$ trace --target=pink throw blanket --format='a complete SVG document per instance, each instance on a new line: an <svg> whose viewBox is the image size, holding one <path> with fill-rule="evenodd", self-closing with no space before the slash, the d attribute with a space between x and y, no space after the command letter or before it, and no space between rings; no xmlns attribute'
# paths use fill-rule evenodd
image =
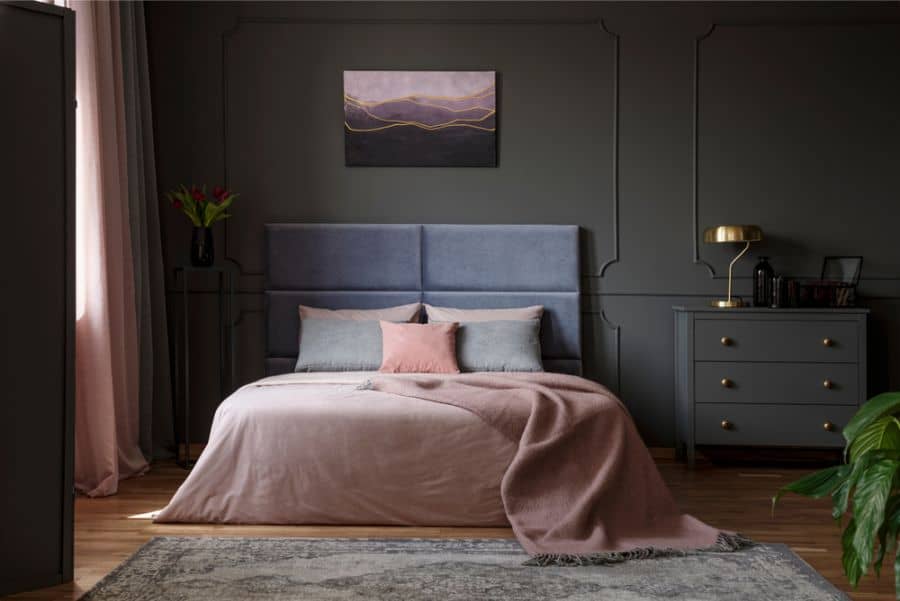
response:
<svg viewBox="0 0 900 601"><path fill-rule="evenodd" d="M508 519L521 545L538 565L555 564L609 563L628 559L699 550L734 551L750 543L739 535L720 531L680 512L623 404L603 386L582 378L554 373L478 374L451 376L381 376L373 378L365 387L379 391L451 405L470 411L519 446L501 481L501 494Z"/></svg>

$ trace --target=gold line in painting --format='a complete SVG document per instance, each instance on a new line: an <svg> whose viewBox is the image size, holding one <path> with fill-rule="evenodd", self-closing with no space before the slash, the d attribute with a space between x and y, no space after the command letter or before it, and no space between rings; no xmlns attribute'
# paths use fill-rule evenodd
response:
<svg viewBox="0 0 900 601"><path fill-rule="evenodd" d="M377 132L397 127L401 127L410 126L419 128L428 131L438 131L444 129L455 127L464 127L483 131L492 132L496 131L496 128L488 128L465 123L453 123L446 125L430 127L414 122L403 122L391 123L381 127L365 129L351 127L346 120L344 124L348 131L355 133L366 133Z"/></svg>
<svg viewBox="0 0 900 601"><path fill-rule="evenodd" d="M364 107L357 107L372 118L385 123L393 123L413 125L419 125L425 128L437 128L455 123L470 122L476 123L484 121L496 113L496 110L490 110L490 112L479 118L464 118L454 119L444 123L434 124L422 123L424 122L398 119L389 119L380 117L372 113Z"/></svg>

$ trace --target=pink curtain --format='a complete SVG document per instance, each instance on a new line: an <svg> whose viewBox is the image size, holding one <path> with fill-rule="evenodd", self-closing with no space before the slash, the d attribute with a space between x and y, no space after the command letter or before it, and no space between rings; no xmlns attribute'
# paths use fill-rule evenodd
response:
<svg viewBox="0 0 900 601"><path fill-rule="evenodd" d="M76 326L76 431L75 480L77 489L91 497L115 494L120 479L143 473L149 466L139 447L139 365L132 248L129 223L126 141L121 34L118 3L74 0L68 6L76 10L76 159L78 320Z"/></svg>

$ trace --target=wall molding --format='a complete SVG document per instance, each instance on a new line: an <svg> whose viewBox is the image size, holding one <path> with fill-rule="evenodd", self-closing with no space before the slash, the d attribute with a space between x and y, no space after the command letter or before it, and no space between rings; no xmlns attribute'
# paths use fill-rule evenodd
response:
<svg viewBox="0 0 900 601"><path fill-rule="evenodd" d="M612 265L620 261L620 231L619 205L620 201L619 186L619 152L620 148L619 137L620 103L620 35L609 30L602 18L598 21L605 33L613 38L613 81L612 142L613 146L612 155L612 234L613 250L612 257L603 263L596 274L590 274L601 278L605 276L606 270Z"/></svg>
<svg viewBox="0 0 900 601"><path fill-rule="evenodd" d="M716 273L712 265L701 258L699 251L699 110L700 88L700 49L702 41L709 38L717 28L717 24L713 23L705 32L695 38L694 47L693 98L692 111L692 247L692 262L696 265L703 265L711 278L716 278Z"/></svg>
<svg viewBox="0 0 900 601"><path fill-rule="evenodd" d="M222 170L224 185L228 187L229 174L228 97L228 42L247 24L276 25L502 25L521 26L526 25L597 26L612 39L613 46L612 59L612 93L613 97L612 124L612 166L611 175L612 197L611 221L612 227L612 256L601 264L597 272L585 275L585 277L604 277L608 268L620 261L619 176L620 35L609 29L603 17L567 19L520 19L516 18L456 19L451 18L439 19L394 18L376 19L336 18L290 18L242 17L238 16L231 27L224 30L221 35L222 101L222 131L223 147ZM223 224L223 257L237 265L239 277L265 277L265 272L245 269L241 261L228 252L228 219Z"/></svg>
<svg viewBox="0 0 900 601"><path fill-rule="evenodd" d="M728 278L724 275L718 275L713 265L700 256L699 225L699 129L700 107L700 53L702 41L709 39L719 28L751 28L774 27L797 28L835 27L886 26L900 26L900 21L887 20L883 21L860 20L856 21L781 21L766 21L734 22L713 22L705 31L695 38L694 44L692 150L692 191L691 200L692 222L692 264L705 267L711 279L720 280ZM900 276L887 277L865 278L861 281L900 281Z"/></svg>
<svg viewBox="0 0 900 601"><path fill-rule="evenodd" d="M615 395L622 396L621 358L621 333L622 329L620 325L615 324L609 320L605 311L601 308L599 311L601 322L605 327L612 330L614 334L615 348L615 365L616 363L615 374L616 382Z"/></svg>

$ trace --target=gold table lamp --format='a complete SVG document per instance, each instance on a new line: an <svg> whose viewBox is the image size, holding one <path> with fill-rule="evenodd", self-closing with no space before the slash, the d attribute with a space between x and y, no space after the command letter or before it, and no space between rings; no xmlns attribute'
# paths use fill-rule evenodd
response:
<svg viewBox="0 0 900 601"><path fill-rule="evenodd" d="M756 225L721 225L708 228L704 231L704 243L722 243L745 242L745 246L734 258L729 264L728 275L728 294L727 299L723 299L711 301L712 306L723 308L732 308L741 307L743 304L740 298L732 298L733 266L749 249L751 242L759 242L762 238L762 232L760 227Z"/></svg>

